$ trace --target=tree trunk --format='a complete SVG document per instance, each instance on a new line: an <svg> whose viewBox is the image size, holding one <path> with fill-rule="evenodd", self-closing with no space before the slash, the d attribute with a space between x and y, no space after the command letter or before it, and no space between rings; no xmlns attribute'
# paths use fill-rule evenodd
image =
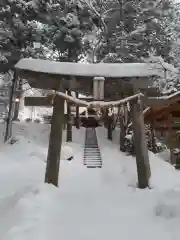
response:
<svg viewBox="0 0 180 240"><path fill-rule="evenodd" d="M50 136L49 140L49 144L47 161L45 178L45 182L48 183L58 186L59 167L60 163L61 148L62 142L62 132L64 117L64 99L56 94L54 101L53 112L52 119Z"/></svg>

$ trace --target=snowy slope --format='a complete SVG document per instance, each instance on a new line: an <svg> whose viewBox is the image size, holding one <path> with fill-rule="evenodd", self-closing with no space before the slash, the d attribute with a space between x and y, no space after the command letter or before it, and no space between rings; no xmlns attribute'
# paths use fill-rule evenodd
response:
<svg viewBox="0 0 180 240"><path fill-rule="evenodd" d="M129 240L150 240L154 239L173 240L179 239L180 235L179 225L180 217L180 177L179 172L175 171L169 164L159 159L152 154L150 156L152 171L151 185L153 189L140 190L135 188L137 178L136 171L135 159L126 156L119 152L117 144L107 141L105 135L106 133L103 127L98 129L98 138L103 160L103 169L87 169L82 164L84 136L84 129L77 130L73 128L73 143L68 145L75 158L72 162L61 161L59 188L56 188L50 185L43 184L45 168L45 160L47 149L47 142L48 134L47 125L24 124L23 126L19 125L14 126L14 132L18 133L20 127L22 127L24 132L17 143L11 146L2 146L0 156L0 239L5 240L29 240L36 239L41 240L57 239L70 240L75 239L100 240L118 239Z"/></svg>

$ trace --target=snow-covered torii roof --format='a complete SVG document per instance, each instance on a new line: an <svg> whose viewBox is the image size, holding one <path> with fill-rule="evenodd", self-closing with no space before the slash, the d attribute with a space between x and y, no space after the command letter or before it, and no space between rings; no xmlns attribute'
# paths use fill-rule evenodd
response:
<svg viewBox="0 0 180 240"><path fill-rule="evenodd" d="M52 74L63 76L72 76L79 77L77 76L90 77L98 77L98 76L110 78L133 77L141 77L158 76L162 76L158 68L157 70L156 64L146 63L109 63L87 64L82 63L62 62L54 62L49 60L33 59L27 58L19 61L14 67L19 70L24 70L43 73Z"/></svg>
<svg viewBox="0 0 180 240"><path fill-rule="evenodd" d="M15 66L16 72L19 77L27 80L32 88L50 89L59 90L60 86L65 86L65 88L69 88L73 91L81 93L85 95L93 95L93 77L105 77L105 98L113 100L117 99L121 96L121 92L125 91L127 96L132 95L133 85L140 89L145 89L152 85L152 77L162 76L161 70L157 69L156 64L146 63L116 63L107 64L109 63L89 64L80 63L60 62L55 62L47 60L33 59L21 59Z"/></svg>

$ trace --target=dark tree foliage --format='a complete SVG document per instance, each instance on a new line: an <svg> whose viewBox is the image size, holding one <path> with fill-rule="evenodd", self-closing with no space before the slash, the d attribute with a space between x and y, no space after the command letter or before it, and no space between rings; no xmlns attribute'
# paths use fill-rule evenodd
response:
<svg viewBox="0 0 180 240"><path fill-rule="evenodd" d="M171 49L171 34L167 30L166 21L168 17L171 13L172 6L169 0L160 1L154 0L146 1L138 0L122 0L110 1L106 0L103 4L106 2L106 6L105 15L101 14L103 17L106 24L107 28L104 34L96 52L96 56L98 61L127 62L142 61L143 58L148 57L149 52L154 52L155 55L160 55L167 61L169 57L169 53Z"/></svg>
<svg viewBox="0 0 180 240"><path fill-rule="evenodd" d="M81 55L84 50L82 42L83 34L85 34L93 28L93 22L89 12L76 2L72 1L54 0L55 1L47 0L3 0L0 4L0 48L1 54L0 58L1 66L0 70L5 72L13 68L14 64L22 57L29 57L48 58L52 59L49 55L51 54L54 60L61 61L77 61L79 56ZM34 42L38 42L42 45L40 49L34 48Z"/></svg>
<svg viewBox="0 0 180 240"><path fill-rule="evenodd" d="M165 60L169 60L169 53L171 49L171 32L167 32L167 16L170 12L171 8L171 4L169 0L160 1L154 0L139 1L131 0L98 0L94 1L80 0L0 0L0 60L1 66L0 70L5 72L13 68L14 64L22 57L34 57L47 59L51 59L57 61L77 61L88 54L92 55L93 60L95 56L97 61L114 62L128 62L141 61L152 52L156 55L162 56ZM34 47L34 42L38 42L42 45L38 49ZM94 33L96 41L90 39Z"/></svg>

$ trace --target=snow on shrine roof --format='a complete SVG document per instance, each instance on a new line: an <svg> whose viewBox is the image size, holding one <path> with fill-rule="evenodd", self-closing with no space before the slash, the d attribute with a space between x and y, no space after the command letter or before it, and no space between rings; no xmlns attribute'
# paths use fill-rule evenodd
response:
<svg viewBox="0 0 180 240"><path fill-rule="evenodd" d="M149 97L147 101L147 104L152 107L156 108L160 108L158 107L166 105L168 104L169 105L174 103L178 101L180 101L180 91L178 91L174 93L173 94L164 96L156 97Z"/></svg>
<svg viewBox="0 0 180 240"><path fill-rule="evenodd" d="M158 97L149 97L150 101L151 99L156 100L170 100L176 97L180 97L180 91L176 91L178 92L173 93L170 95L166 95Z"/></svg>
<svg viewBox="0 0 180 240"><path fill-rule="evenodd" d="M31 71L41 73L63 75L95 77L98 76L114 78L127 77L141 77L158 76L162 76L162 70L158 69L155 64L147 63L109 63L111 64L106 63L90 64L79 63L61 62L55 62L48 60L34 59L26 58L19 61L14 67L18 70L27 71Z"/></svg>

